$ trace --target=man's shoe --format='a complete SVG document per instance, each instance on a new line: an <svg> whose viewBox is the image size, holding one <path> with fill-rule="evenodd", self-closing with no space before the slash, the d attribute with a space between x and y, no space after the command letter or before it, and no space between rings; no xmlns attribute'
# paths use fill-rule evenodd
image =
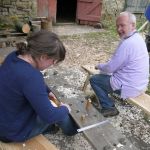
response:
<svg viewBox="0 0 150 150"><path fill-rule="evenodd" d="M102 108L101 111L102 115L105 117L115 116L119 114L119 112L116 107L112 107L114 108Z"/></svg>

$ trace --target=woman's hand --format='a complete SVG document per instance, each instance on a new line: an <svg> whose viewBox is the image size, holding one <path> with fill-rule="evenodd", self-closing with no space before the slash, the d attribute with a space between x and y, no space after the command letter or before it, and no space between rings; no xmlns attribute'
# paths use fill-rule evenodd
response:
<svg viewBox="0 0 150 150"><path fill-rule="evenodd" d="M64 106L68 108L66 109L68 109L70 114L71 110L71 109L69 105L65 103L63 103L61 102L60 106Z"/></svg>
<svg viewBox="0 0 150 150"><path fill-rule="evenodd" d="M48 94L49 98L49 99L54 100L52 99L57 99L53 92L51 92Z"/></svg>
<svg viewBox="0 0 150 150"><path fill-rule="evenodd" d="M56 98L56 96L54 95L54 93L50 92L48 96L52 104L53 104L53 106L57 107L56 106L59 107L61 104L60 104L60 101ZM54 104L56 104L54 105ZM55 106L55 105L57 105Z"/></svg>
<svg viewBox="0 0 150 150"><path fill-rule="evenodd" d="M50 92L49 94L49 98L52 102L50 103L55 103L53 104L51 104L55 107L62 106L68 107L67 108L69 111L70 114L71 110L71 109L69 105L65 103L59 102L54 94L55 93ZM57 105L53 105L55 104L56 104Z"/></svg>

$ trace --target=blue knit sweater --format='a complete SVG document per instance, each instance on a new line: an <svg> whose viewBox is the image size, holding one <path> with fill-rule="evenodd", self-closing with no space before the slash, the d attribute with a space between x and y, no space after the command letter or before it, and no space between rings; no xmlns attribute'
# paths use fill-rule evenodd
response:
<svg viewBox="0 0 150 150"><path fill-rule="evenodd" d="M26 139L26 137L34 127L36 118L38 115L46 123L52 124L62 120L68 113L68 109L64 106L58 107L53 107L48 98L48 93L46 84L44 82L43 76L40 71L33 67L28 63L23 60L18 58L16 52L12 52L12 53L8 55L3 64L0 68L0 137L4 137L11 140L16 141L22 141Z"/></svg>

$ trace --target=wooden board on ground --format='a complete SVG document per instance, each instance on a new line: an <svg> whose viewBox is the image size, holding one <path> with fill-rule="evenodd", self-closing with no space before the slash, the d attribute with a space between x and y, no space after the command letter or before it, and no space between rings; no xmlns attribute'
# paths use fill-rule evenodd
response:
<svg viewBox="0 0 150 150"><path fill-rule="evenodd" d="M134 98L129 98L129 102L130 102L138 106L143 110L145 110L143 111L149 115L150 115L150 96L147 94L144 93L139 96Z"/></svg>
<svg viewBox="0 0 150 150"><path fill-rule="evenodd" d="M37 136L23 143L6 143L0 142L0 149L3 150L57 150L57 148L46 139L43 135L38 135L40 136Z"/></svg>
<svg viewBox="0 0 150 150"><path fill-rule="evenodd" d="M89 107L87 111L86 108L86 103L87 101L84 94L81 90L78 90L81 88L78 87L79 77L78 71L74 70L75 69L63 68L63 69L58 67L57 69L53 70L49 69L47 73L48 75L45 80L55 93L62 102L68 103L71 107L72 111L71 110L71 115L76 122L79 126L79 128L94 124L102 121L107 120L100 113L99 111L95 109L92 105L89 105ZM112 126L110 122L108 122L103 125L84 131L84 135L93 146L96 150L103 150L107 149L112 150L114 149L119 150L136 150L137 148L127 139ZM60 92L57 95L56 93ZM81 116L85 116L84 118Z"/></svg>

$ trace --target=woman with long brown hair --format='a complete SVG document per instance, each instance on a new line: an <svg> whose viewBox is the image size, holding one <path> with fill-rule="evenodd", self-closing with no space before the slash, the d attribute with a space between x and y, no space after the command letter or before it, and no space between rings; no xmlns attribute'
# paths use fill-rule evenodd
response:
<svg viewBox="0 0 150 150"><path fill-rule="evenodd" d="M52 65L57 63L65 59L66 50L63 44L60 40L57 35L51 32L45 31L41 31L32 34L28 37L26 42L17 44L17 50L8 55L4 62L0 68L0 140L6 142L17 141L24 141L46 131L46 130L50 130L53 124L57 124L62 130L66 135L73 135L77 133L77 126L70 116L69 113L71 109L68 104L61 103L59 107L54 107L48 97L54 97L54 95L45 83L41 71L47 68Z"/></svg>

